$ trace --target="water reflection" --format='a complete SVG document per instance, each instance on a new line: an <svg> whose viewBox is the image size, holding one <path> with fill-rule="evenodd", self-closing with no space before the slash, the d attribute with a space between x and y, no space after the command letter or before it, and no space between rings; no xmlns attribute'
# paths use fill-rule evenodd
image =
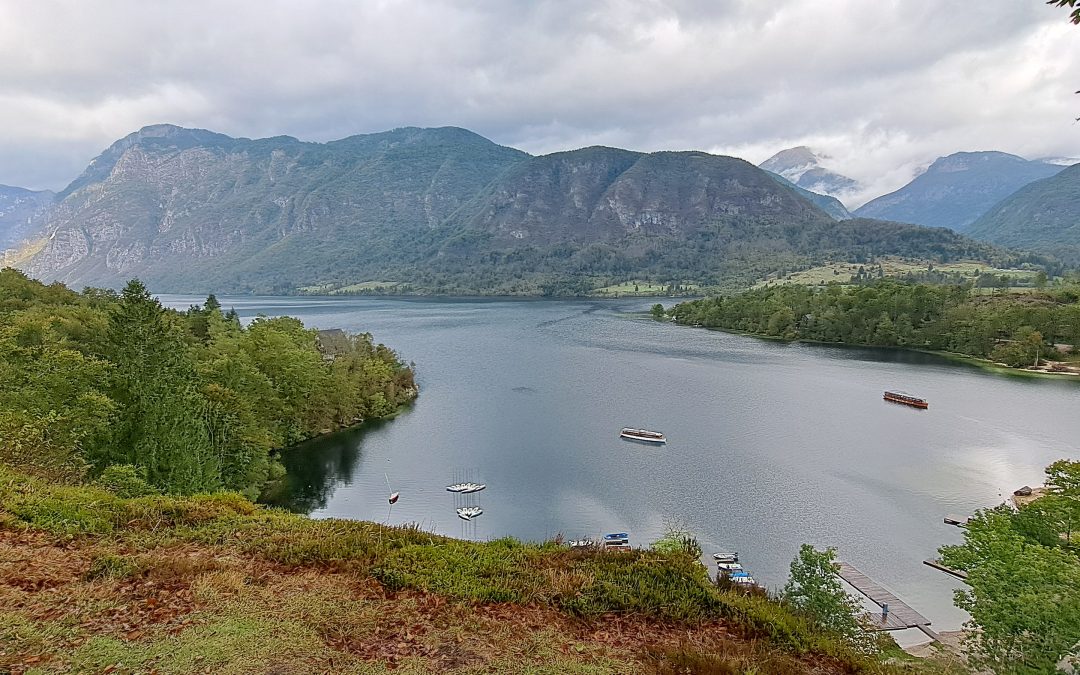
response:
<svg viewBox="0 0 1080 675"><path fill-rule="evenodd" d="M363 458L362 441L364 435L386 424L385 420L371 423L313 439L282 452L280 458L287 472L281 484L264 496L263 501L300 513L306 514L325 507L339 485L348 482L357 472Z"/></svg>

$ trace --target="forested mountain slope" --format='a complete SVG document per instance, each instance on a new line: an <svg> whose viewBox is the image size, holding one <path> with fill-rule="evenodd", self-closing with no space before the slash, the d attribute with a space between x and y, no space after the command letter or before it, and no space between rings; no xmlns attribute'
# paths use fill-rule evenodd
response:
<svg viewBox="0 0 1080 675"><path fill-rule="evenodd" d="M1080 264L1080 165L1074 165L1051 177L1029 184L1007 199L998 204L971 226L969 232L971 236L1008 246L1050 254L1074 264Z"/></svg>

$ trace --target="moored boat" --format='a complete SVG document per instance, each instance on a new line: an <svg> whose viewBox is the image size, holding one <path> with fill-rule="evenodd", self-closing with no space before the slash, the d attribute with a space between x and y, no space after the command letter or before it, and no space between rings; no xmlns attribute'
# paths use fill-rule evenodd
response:
<svg viewBox="0 0 1080 675"><path fill-rule="evenodd" d="M400 496L400 492L394 492L389 495L388 502L390 505L395 504L398 500Z"/></svg>
<svg viewBox="0 0 1080 675"><path fill-rule="evenodd" d="M667 442L664 433L642 429L628 428L623 428L620 433L620 437L633 440L662 444Z"/></svg>
<svg viewBox="0 0 1080 675"><path fill-rule="evenodd" d="M608 541L615 540L623 540L628 539L629 535L624 532L620 533L610 533L604 535L604 539Z"/></svg>
<svg viewBox="0 0 1080 675"><path fill-rule="evenodd" d="M483 512L482 508L475 506L470 506L466 507L460 507L456 509L457 516L464 520L469 520L482 514Z"/></svg>
<svg viewBox="0 0 1080 675"><path fill-rule="evenodd" d="M446 490L457 493L470 493L480 491L486 488L486 484L482 484L471 482L465 482L463 483L458 483L446 486Z"/></svg>
<svg viewBox="0 0 1080 675"><path fill-rule="evenodd" d="M920 409L928 409L928 402L924 399L899 391L885 391L883 396L884 400L911 406Z"/></svg>

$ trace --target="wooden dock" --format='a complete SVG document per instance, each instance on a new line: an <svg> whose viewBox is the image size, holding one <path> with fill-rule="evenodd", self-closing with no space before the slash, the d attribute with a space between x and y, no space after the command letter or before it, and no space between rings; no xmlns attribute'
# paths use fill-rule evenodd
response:
<svg viewBox="0 0 1080 675"><path fill-rule="evenodd" d="M882 614L870 615L870 630L901 630L911 628L917 628L934 640L939 640L939 636L928 628L931 622L889 591L846 562L837 562L839 577L883 609ZM883 611L886 606L888 611Z"/></svg>
<svg viewBox="0 0 1080 675"><path fill-rule="evenodd" d="M947 567L938 560L924 560L923 564L951 575L962 580L966 580L968 576L967 572Z"/></svg>

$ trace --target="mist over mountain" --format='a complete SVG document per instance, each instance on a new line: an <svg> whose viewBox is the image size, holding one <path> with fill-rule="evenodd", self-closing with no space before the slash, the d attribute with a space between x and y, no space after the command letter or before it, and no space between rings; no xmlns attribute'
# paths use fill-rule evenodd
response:
<svg viewBox="0 0 1080 675"><path fill-rule="evenodd" d="M254 140L159 124L130 134L107 148L61 194L22 260L33 276L72 284L116 286L136 276L160 292L294 292L302 288L388 283L413 292L450 293L571 294L638 277L706 284L745 284L769 272L825 260L888 254L945 259L1002 255L1000 251L945 231L858 219L839 222L815 204L838 207L826 197L809 195L743 160L699 152L640 153L598 146L534 157L459 128L407 128L314 144L286 136Z"/></svg>
<svg viewBox="0 0 1080 675"><path fill-rule="evenodd" d="M782 176L767 170L768 174L783 185L795 191L801 196L813 203L835 220L845 220L855 217L841 201L829 195L817 193L798 186Z"/></svg>
<svg viewBox="0 0 1080 675"><path fill-rule="evenodd" d="M841 200L858 190L860 186L857 181L822 166L822 159L805 145L780 151L758 166L768 171L778 174L801 188L817 193L831 196Z"/></svg>
<svg viewBox="0 0 1080 675"><path fill-rule="evenodd" d="M1062 165L1041 161L1031 161L1004 152L985 151L981 152L959 152L936 160L925 171L899 190L874 199L854 211L859 216L908 222L935 227L947 227L964 233L971 224L997 203L1029 183L1054 175L1063 169Z"/></svg>

